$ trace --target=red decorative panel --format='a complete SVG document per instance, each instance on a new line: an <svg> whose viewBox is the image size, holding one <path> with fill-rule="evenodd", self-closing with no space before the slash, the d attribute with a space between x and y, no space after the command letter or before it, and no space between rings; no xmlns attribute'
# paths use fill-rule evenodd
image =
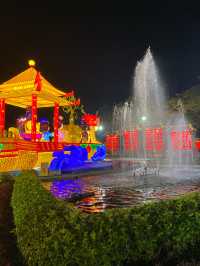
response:
<svg viewBox="0 0 200 266"><path fill-rule="evenodd" d="M139 146L139 134L137 129L130 131L124 131L124 145L125 151L134 151L138 150Z"/></svg>
<svg viewBox="0 0 200 266"><path fill-rule="evenodd" d="M182 131L178 131L172 130L171 133L171 139L172 149L175 150L191 150L192 148L192 133L190 129L187 129Z"/></svg>
<svg viewBox="0 0 200 266"><path fill-rule="evenodd" d="M182 148L185 150L191 150L192 148L192 134L191 130L187 129L188 130L184 130L182 133L182 144L183 142Z"/></svg>
<svg viewBox="0 0 200 266"><path fill-rule="evenodd" d="M157 151L162 151L164 148L163 133L163 129L161 128L154 128L153 131L153 135L154 149Z"/></svg>
<svg viewBox="0 0 200 266"><path fill-rule="evenodd" d="M163 150L164 148L163 133L163 129L161 128L146 128L144 133L145 139L145 149L148 151L158 151L158 152Z"/></svg>
<svg viewBox="0 0 200 266"><path fill-rule="evenodd" d="M107 151L114 153L120 152L119 151L120 143L120 139L118 135L114 134L112 135L107 135L106 138L106 147Z"/></svg>
<svg viewBox="0 0 200 266"><path fill-rule="evenodd" d="M145 139L145 150L150 151L154 150L153 149L153 145L154 139L153 129L151 128L146 128L144 133Z"/></svg>

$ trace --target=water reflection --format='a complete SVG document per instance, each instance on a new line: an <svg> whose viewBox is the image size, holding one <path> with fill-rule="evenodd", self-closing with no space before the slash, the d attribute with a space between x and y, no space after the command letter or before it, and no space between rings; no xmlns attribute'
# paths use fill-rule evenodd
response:
<svg viewBox="0 0 200 266"><path fill-rule="evenodd" d="M127 172L123 173L83 177L79 179L62 180L58 180L51 182L44 182L43 184L56 198L64 200L72 200L75 196L74 204L83 211L89 213L106 211L106 209L115 208L129 207L144 203L145 202L169 199L193 191L200 191L200 179L199 174L182 180L171 177L161 176L146 176L134 177Z"/></svg>
<svg viewBox="0 0 200 266"><path fill-rule="evenodd" d="M81 194L83 191L83 185L80 179L78 180L57 180L53 181L50 187L50 191L56 198L63 199L68 199L72 198L73 195L77 194Z"/></svg>

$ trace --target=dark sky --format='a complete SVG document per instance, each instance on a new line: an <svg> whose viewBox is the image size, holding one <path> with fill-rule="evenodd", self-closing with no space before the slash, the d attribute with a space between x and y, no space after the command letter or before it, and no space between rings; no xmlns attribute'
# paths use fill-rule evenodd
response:
<svg viewBox="0 0 200 266"><path fill-rule="evenodd" d="M62 6L59 1L55 1L50 5L46 3L42 5L43 1L37 2L27 2L27 7L18 0L18 5L13 5L6 7L1 6L0 28L1 32L0 45L0 82L5 81L26 68L28 59L33 57L37 63L37 67L47 79L59 88L68 89L75 89L76 94L81 100L87 112L94 112L104 105L111 106L115 103L123 101L129 97L131 89L133 73L136 63L144 54L146 49L150 45L168 94L173 95L199 82L200 70L200 6L187 1L159 1L159 5L151 3L143 4L138 1L132 1L130 7L127 1L120 1L120 5L116 7L116 1L111 5L103 5L101 1L93 1L93 6L80 5L77 0L72 8L67 0Z"/></svg>

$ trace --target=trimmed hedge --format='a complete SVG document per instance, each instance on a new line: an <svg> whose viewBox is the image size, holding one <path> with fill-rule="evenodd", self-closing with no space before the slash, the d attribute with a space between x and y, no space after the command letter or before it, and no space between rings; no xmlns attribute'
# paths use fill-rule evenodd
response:
<svg viewBox="0 0 200 266"><path fill-rule="evenodd" d="M17 247L17 242L16 238L12 232L15 226L13 220L12 209L10 205L13 188L13 183L14 183L11 176L3 174L0 174L0 264L1 266L6 265L22 265L21 261L21 257L16 247Z"/></svg>
<svg viewBox="0 0 200 266"><path fill-rule="evenodd" d="M194 193L174 200L164 201L144 205L139 207L123 209L115 209L107 211L104 213L90 215L82 213L71 205L54 199L41 185L36 175L32 172L25 172L16 178L12 199L12 203L19 247L28 265L51 265L64 266L68 265L72 266L79 265L84 266L105 265L154 265L158 262L164 264L180 261L182 260L199 259L200 229L200 194Z"/></svg>

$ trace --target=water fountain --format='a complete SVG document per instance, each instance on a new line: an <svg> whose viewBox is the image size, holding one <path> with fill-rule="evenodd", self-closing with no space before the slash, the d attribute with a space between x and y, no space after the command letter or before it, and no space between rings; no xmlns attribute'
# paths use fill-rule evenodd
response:
<svg viewBox="0 0 200 266"><path fill-rule="evenodd" d="M121 148L120 157L127 156L141 160L154 160L157 166L163 163L167 164L170 169L178 165L180 168L185 165L189 166L193 159L192 131L188 126L189 124L185 118L183 105L180 99L177 104L177 112L169 116L167 109L166 99L164 89L159 78L158 71L149 47L142 60L137 63L134 76L132 99L130 102L126 102L122 105L114 107L113 118L113 131L117 131L121 138Z"/></svg>
<svg viewBox="0 0 200 266"><path fill-rule="evenodd" d="M165 101L164 90L161 84L156 66L151 53L150 48L148 48L143 59L137 63L134 76L132 99L130 102L125 102L123 105L114 107L113 118L113 130L118 132L122 138L122 155L128 151L131 157L147 159L151 155L152 158L151 150L156 150L153 148L147 147L149 144L148 137L157 139L159 136L161 125L166 119L165 114L165 108L166 110Z"/></svg>

